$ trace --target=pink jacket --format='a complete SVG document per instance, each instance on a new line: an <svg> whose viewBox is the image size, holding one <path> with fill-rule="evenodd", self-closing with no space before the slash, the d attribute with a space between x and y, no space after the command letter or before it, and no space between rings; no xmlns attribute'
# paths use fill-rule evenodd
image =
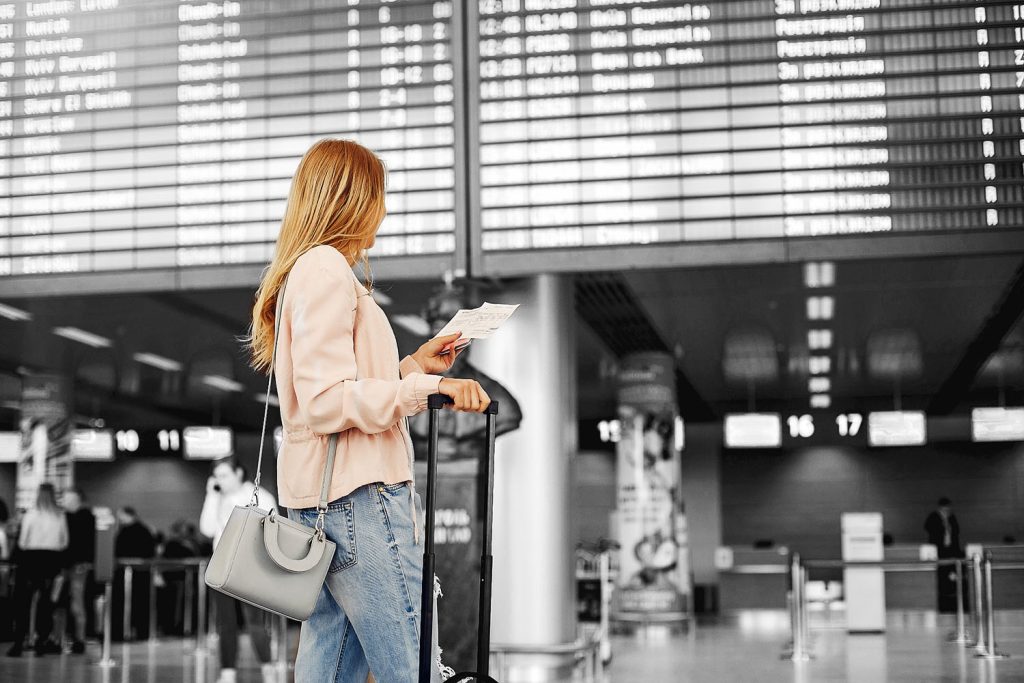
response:
<svg viewBox="0 0 1024 683"><path fill-rule="evenodd" d="M330 490L330 501L348 494L360 486L375 482L390 484L412 480L412 445L404 418L426 409L427 396L437 392L441 376L427 375L410 355L399 361L397 343L386 315L357 278L343 255L331 246L318 245L301 256L291 270L285 292L275 368L284 436L278 459L278 497L282 505L291 508L315 507L318 501L329 433L339 432L338 450Z"/></svg>

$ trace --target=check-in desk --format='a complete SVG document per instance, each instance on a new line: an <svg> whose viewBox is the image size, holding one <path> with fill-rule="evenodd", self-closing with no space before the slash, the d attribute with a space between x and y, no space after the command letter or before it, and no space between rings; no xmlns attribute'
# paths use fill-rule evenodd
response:
<svg viewBox="0 0 1024 683"><path fill-rule="evenodd" d="M748 546L728 546L719 548L716 553L716 564L719 574L719 606L722 613L751 609L786 609L788 584L788 550L784 547L758 549Z"/></svg>
<svg viewBox="0 0 1024 683"><path fill-rule="evenodd" d="M936 573L934 569L922 567L922 571L885 571L885 586L886 608L890 610L937 610L937 594ZM916 563L923 559L935 559L935 546L916 544L895 544L884 547L884 561L889 562L901 562ZM955 571L953 567L948 568Z"/></svg>
<svg viewBox="0 0 1024 683"><path fill-rule="evenodd" d="M1017 610L1024 609L1024 569L1000 569L1000 564L1024 565L1024 545L987 545L983 548L991 553L993 565L992 578L993 606L995 610L1013 609Z"/></svg>

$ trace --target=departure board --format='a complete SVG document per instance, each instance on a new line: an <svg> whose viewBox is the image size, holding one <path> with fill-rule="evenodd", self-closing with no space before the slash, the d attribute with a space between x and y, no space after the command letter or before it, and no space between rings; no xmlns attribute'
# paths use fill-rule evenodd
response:
<svg viewBox="0 0 1024 683"><path fill-rule="evenodd" d="M921 0L724 0L708 4L650 0L479 0L479 207L482 255L571 249L575 261L590 247L678 244L766 239L786 244L851 236L963 231L976 235L1024 226L1024 5L1006 2Z"/></svg>
<svg viewBox="0 0 1024 683"><path fill-rule="evenodd" d="M379 152L389 169L388 213L372 253L382 258L456 254L456 148L451 1L284 0L196 2L157 0L49 0L0 4L0 276L10 277L268 263L272 255L291 179L301 155L315 139L327 136L352 138Z"/></svg>

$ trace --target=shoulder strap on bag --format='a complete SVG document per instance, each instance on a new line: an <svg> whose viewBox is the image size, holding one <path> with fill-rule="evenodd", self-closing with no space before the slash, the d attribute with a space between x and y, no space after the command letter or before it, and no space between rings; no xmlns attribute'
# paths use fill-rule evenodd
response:
<svg viewBox="0 0 1024 683"><path fill-rule="evenodd" d="M255 485L249 505L258 506L259 502L258 496L261 474L261 468L269 409L270 392L272 387L280 330L284 299L288 278L287 274L277 295L274 329L274 343L268 379L256 474L254 480ZM338 437L338 433L334 433L329 436L327 453L320 496L317 508L319 512L317 523L317 530L322 532L324 515L327 509L330 485L336 456Z"/></svg>

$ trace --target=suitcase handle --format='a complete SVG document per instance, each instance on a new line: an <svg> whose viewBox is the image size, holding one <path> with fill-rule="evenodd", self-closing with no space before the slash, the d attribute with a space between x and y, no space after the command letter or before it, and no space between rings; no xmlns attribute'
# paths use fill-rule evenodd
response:
<svg viewBox="0 0 1024 683"><path fill-rule="evenodd" d="M433 394L428 397L428 408L431 410L437 410L454 403L453 399L443 394ZM484 414L493 415L498 415L498 401L495 400L490 403Z"/></svg>

